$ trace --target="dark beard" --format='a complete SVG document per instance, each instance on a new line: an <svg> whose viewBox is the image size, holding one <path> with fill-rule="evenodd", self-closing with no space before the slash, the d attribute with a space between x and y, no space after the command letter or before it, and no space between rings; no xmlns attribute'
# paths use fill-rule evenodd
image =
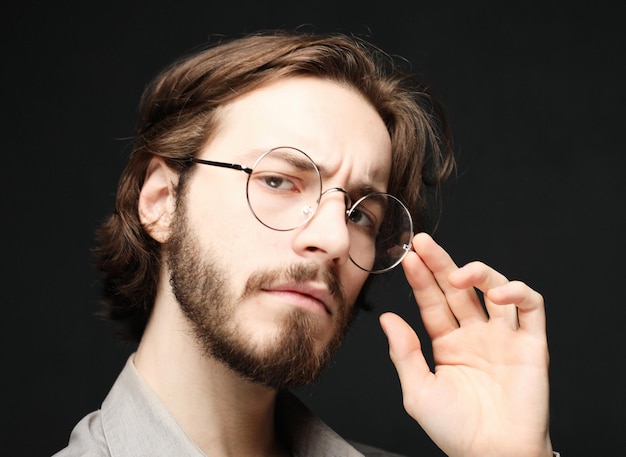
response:
<svg viewBox="0 0 626 457"><path fill-rule="evenodd" d="M339 281L331 272L313 264L295 264L285 268L256 272L250 276L241 297L235 298L223 268L214 260L208 260L208 253L203 256L197 248L199 244L189 232L184 210L185 203L180 201L172 230L172 237L164 247L169 271L172 290L184 314L192 326L194 336L201 349L209 356L222 362L245 379L276 390L303 386L315 380L329 363L333 354L337 351L350 324L357 312L358 307L346 303ZM334 321L336 328L330 341L322 351L316 351L313 335L315 327L314 319L305 311L294 308L284 320L283 326L274 342L261 351L254 348L248 337L238 330L237 323L232 321L235 309L241 300L275 281L305 281L319 279L326 284L338 305L333 314L340 317Z"/></svg>

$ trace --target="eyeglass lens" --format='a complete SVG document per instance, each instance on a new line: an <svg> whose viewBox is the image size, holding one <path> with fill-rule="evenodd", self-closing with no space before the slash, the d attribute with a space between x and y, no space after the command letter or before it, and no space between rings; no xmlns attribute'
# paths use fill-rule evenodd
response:
<svg viewBox="0 0 626 457"><path fill-rule="evenodd" d="M303 152L294 148L283 147L270 150L261 156L254 165L252 173L248 176L247 195L250 208L257 219L266 226L275 230L283 231L292 230L303 225L312 218L319 204L322 194L322 182L319 170L310 157ZM403 259L409 249L412 236L412 220L406 207L394 196L384 193L372 193L358 200L347 212L347 225L350 238L350 259L361 269L375 273L381 273L394 267Z"/></svg>

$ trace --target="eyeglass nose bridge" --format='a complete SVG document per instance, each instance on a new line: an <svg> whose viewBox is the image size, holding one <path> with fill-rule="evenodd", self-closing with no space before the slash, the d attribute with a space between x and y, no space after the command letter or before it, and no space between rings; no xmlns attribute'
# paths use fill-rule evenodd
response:
<svg viewBox="0 0 626 457"><path fill-rule="evenodd" d="M321 204L321 200L324 195L334 192L338 192L343 193L344 197L344 202L346 210L346 214L349 212L352 206L352 200L349 194L345 189L338 187L333 187L326 190L321 193L318 201L318 205Z"/></svg>
<svg viewBox="0 0 626 457"><path fill-rule="evenodd" d="M300 210L306 219L303 223L308 223L316 214L322 198L326 194L334 192L339 192L344 195L345 213L346 219L352 207L352 200L350 196L346 190L342 188L338 187L333 187L321 192L316 205L314 209L311 205L306 205Z"/></svg>
<svg viewBox="0 0 626 457"><path fill-rule="evenodd" d="M338 187L332 187L320 193L317 203L315 208L309 205L305 205L301 210L306 219L304 223L308 223L312 219L313 219L321 202L322 197L327 194L334 192L338 192L342 193L344 197L345 211L345 217L347 218L352 208L352 199L349 194L345 189Z"/></svg>

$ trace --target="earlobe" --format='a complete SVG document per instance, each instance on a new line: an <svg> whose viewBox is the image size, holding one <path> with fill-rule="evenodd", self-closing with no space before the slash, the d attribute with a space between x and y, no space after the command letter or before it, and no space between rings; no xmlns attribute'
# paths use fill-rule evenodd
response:
<svg viewBox="0 0 626 457"><path fill-rule="evenodd" d="M162 158L158 157L153 157L148 166L145 179L140 193L138 209L140 220L142 224L151 237L160 243L164 243L169 239L171 222L172 222L175 209L175 194L174 190L178 180L178 176L175 171L168 167Z"/></svg>

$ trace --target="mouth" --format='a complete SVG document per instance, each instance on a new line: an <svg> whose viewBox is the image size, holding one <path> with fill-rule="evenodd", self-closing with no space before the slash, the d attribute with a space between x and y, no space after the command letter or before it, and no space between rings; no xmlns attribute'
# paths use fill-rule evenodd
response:
<svg viewBox="0 0 626 457"><path fill-rule="evenodd" d="M332 314L333 307L332 305L333 301L332 297L327 288L323 285L315 283L290 283L274 285L261 290L280 299L286 301L295 306L301 307L319 313L323 313L328 315Z"/></svg>

